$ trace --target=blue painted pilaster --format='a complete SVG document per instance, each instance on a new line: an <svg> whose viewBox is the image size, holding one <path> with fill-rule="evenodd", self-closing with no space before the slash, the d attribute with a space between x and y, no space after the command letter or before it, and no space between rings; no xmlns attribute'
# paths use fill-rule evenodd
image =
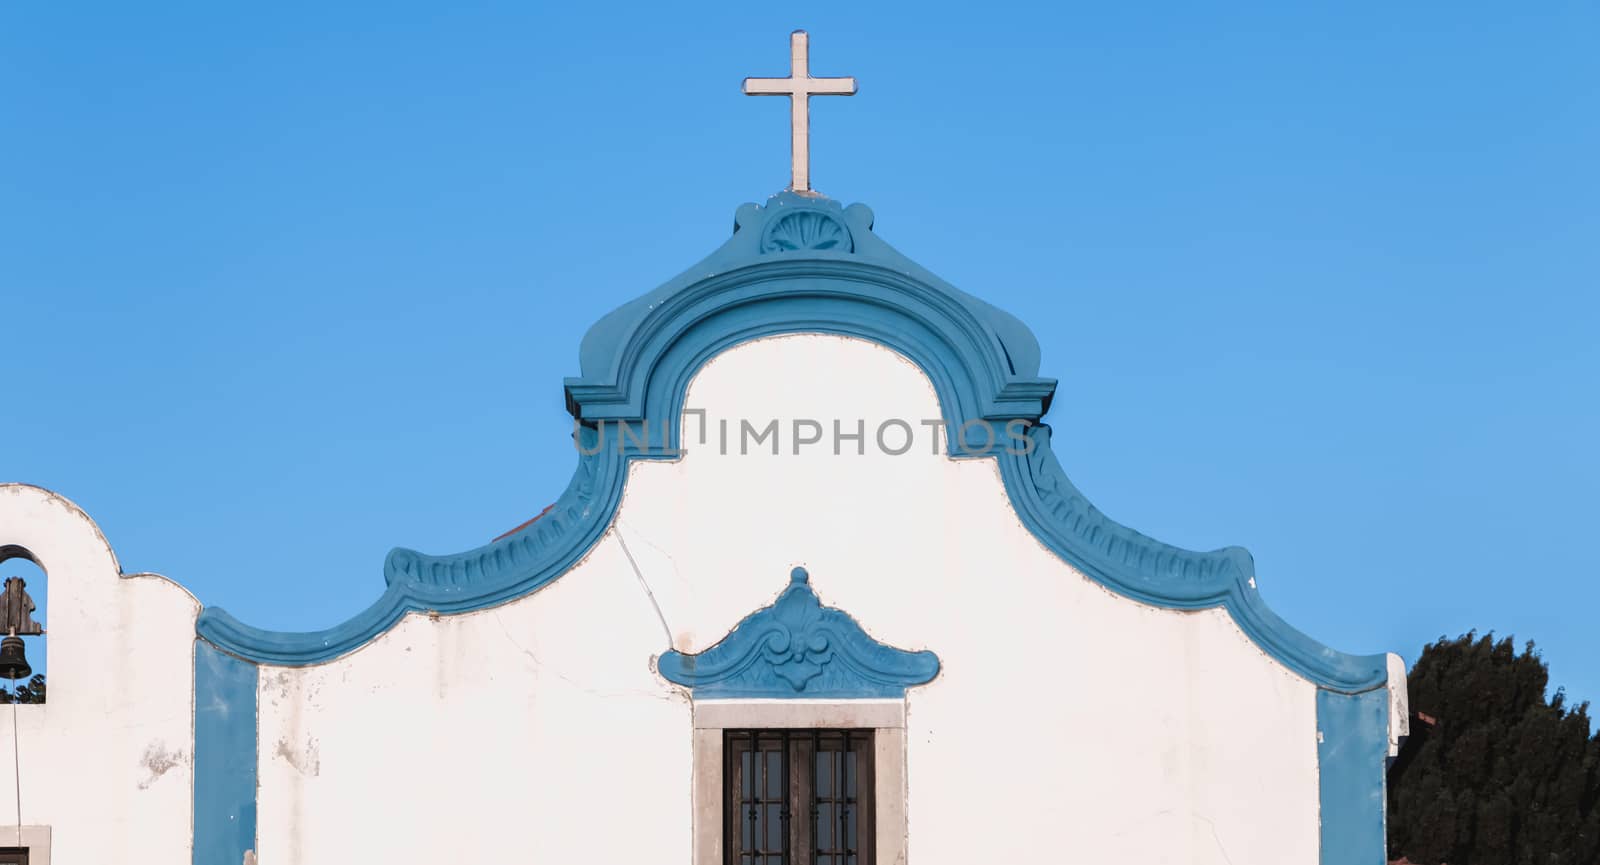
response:
<svg viewBox="0 0 1600 865"><path fill-rule="evenodd" d="M1387 861L1385 820L1389 698L1387 689L1382 688L1353 695L1318 689L1317 702L1318 751L1321 807L1320 817L1321 865L1385 865Z"/></svg>
<svg viewBox="0 0 1600 865"><path fill-rule="evenodd" d="M202 639L195 642L195 753L194 758L193 865L242 865L246 851L256 848L257 736L257 688L259 667L221 651Z"/></svg>

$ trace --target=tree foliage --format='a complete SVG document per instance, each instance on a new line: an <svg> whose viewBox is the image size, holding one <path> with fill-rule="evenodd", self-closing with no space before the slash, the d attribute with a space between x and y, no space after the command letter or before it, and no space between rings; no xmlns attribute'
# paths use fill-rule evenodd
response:
<svg viewBox="0 0 1600 865"><path fill-rule="evenodd" d="M1425 647L1408 677L1411 710L1437 719L1430 729L1412 731L1424 741L1389 778L1389 844L1391 856L1423 865L1600 865L1600 735L1591 734L1587 703L1569 709L1560 690L1547 700L1548 668L1530 641L1519 655L1510 638L1499 640L1470 633L1452 640L1443 637Z"/></svg>
<svg viewBox="0 0 1600 865"><path fill-rule="evenodd" d="M15 693L0 687L0 704L18 703L23 704L41 704L46 702L46 677L43 673L33 675L29 681L15 686Z"/></svg>

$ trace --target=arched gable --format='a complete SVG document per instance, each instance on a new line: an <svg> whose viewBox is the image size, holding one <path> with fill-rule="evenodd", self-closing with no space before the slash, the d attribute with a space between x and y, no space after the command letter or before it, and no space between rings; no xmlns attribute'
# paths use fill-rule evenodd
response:
<svg viewBox="0 0 1600 865"><path fill-rule="evenodd" d="M1055 380L1039 376L1038 341L1021 321L948 285L872 234L872 213L863 204L844 208L827 198L785 192L761 206L746 204L736 214L734 234L723 246L676 278L602 318L583 339L579 375L564 382L568 406L575 419L580 455L573 479L547 515L517 533L464 553L437 556L396 548L384 563L385 591L368 609L334 628L311 632L276 632L249 627L219 608L205 609L197 626L202 637L230 653L256 662L293 666L321 663L354 650L390 628L408 611L463 612L490 606L530 593L564 573L601 538L618 510L628 461L676 456L684 396L689 380L708 359L736 344L771 335L814 331L877 341L909 358L926 373L938 394L952 457L996 459L1015 513L1037 538L1068 563L1115 592L1151 605L1179 609L1223 607L1265 652L1324 690L1354 694L1383 687L1388 677L1385 655L1348 655L1324 646L1286 623L1259 598L1250 554L1238 546L1200 553L1161 543L1105 516L1076 489L1051 451L1050 427L1040 422L1054 396ZM608 427L634 431L619 447L598 446ZM995 447L997 428L1016 434L1015 447ZM981 423L991 432L974 443L963 432Z"/></svg>

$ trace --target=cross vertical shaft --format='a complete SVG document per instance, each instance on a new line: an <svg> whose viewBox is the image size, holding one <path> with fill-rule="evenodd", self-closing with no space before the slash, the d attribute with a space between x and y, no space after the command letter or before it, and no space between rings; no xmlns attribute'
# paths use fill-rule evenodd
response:
<svg viewBox="0 0 1600 865"><path fill-rule="evenodd" d="M855 95L856 85L854 77L812 78L809 74L809 42L807 32L798 29L791 34L791 70L788 78L745 78L742 91L747 95L775 95L788 96L791 101L791 189L798 192L810 191L809 162L809 97L813 95Z"/></svg>

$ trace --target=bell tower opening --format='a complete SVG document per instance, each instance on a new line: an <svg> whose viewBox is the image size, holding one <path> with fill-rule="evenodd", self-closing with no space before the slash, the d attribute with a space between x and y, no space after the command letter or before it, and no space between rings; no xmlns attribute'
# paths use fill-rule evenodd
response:
<svg viewBox="0 0 1600 865"><path fill-rule="evenodd" d="M46 659L45 632L47 589L47 572L28 549L14 545L0 546L0 703L36 704L46 702Z"/></svg>

